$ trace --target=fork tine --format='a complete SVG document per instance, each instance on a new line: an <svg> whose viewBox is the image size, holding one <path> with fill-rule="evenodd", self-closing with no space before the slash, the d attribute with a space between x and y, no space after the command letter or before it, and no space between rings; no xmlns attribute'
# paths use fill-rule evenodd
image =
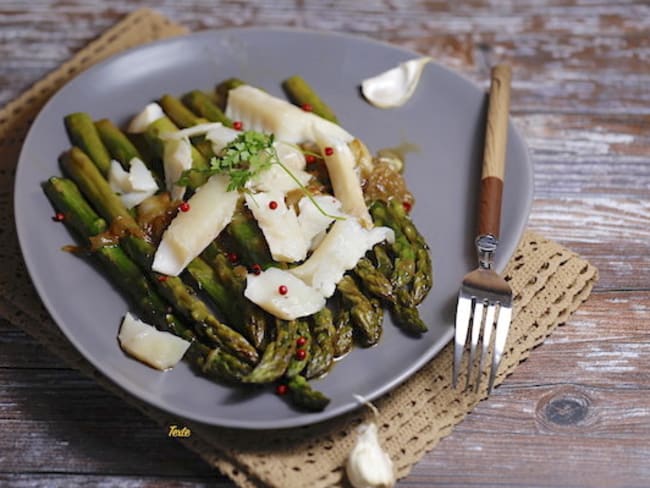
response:
<svg viewBox="0 0 650 488"><path fill-rule="evenodd" d="M471 309L471 300L468 298L460 296L457 305L455 329L455 341L454 358L452 384L454 389L456 388L458 376L468 332Z"/></svg>
<svg viewBox="0 0 650 488"><path fill-rule="evenodd" d="M492 360L492 365L490 375L488 391L491 392L492 390L497 371L504 349L510 325L512 313L512 309L510 305L504 306L502 303L499 308L495 336L495 341L494 352Z"/></svg>
<svg viewBox="0 0 650 488"><path fill-rule="evenodd" d="M479 359L479 367L474 388L475 393L479 391L483 369L484 360L488 354L494 322L496 307L495 303L489 303L486 313L485 324L483 329L482 350Z"/></svg>
<svg viewBox="0 0 650 488"><path fill-rule="evenodd" d="M475 356L483 320L484 310L484 302L476 299L473 314L471 336L471 343L468 362L467 379L465 388L468 389L470 385L471 372Z"/></svg>

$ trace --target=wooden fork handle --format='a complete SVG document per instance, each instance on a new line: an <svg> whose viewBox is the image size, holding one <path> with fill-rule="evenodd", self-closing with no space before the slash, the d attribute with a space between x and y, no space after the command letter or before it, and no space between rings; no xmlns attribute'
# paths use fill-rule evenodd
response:
<svg viewBox="0 0 650 488"><path fill-rule="evenodd" d="M480 190L478 217L478 236L492 234L495 238L499 238L502 199L508 126L508 118L510 102L510 90L511 70L509 65L501 64L492 68L488 107L484 152Z"/></svg>

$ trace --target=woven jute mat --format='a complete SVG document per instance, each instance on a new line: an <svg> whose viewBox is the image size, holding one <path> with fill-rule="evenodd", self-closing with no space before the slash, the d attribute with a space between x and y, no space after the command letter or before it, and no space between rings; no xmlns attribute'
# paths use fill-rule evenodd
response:
<svg viewBox="0 0 650 488"><path fill-rule="evenodd" d="M14 171L21 145L33 119L47 99L71 78L93 64L123 50L151 41L185 33L186 29L145 8L131 14L0 111L0 260L0 315L37 339L68 364L94 379L104 387L155 420L165 429L179 420L132 397L101 375L64 338L43 307L28 278L18 246L14 229L12 204ZM289 430L254 432L214 427L186 422L192 433L183 443L242 487L330 487L345 484L342 466L356 438L355 427L371 415L367 409L362 409L317 425ZM587 298L597 277L597 270L583 259L559 245L531 232L526 232L517 250L503 273L515 292L515 313L504 358L496 381L498 385L539 344ZM402 385L375 402L380 412L378 422L382 443L390 453L400 477L407 475L413 465L474 408L487 395L484 390L476 394L461 393L451 389L452 349L448 346L427 365Z"/></svg>

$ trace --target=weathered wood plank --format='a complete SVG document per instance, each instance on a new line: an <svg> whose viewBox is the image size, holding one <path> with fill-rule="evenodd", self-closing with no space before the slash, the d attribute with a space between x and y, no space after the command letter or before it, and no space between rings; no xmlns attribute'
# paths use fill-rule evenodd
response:
<svg viewBox="0 0 650 488"><path fill-rule="evenodd" d="M650 294L646 293L599 293L592 296L567 325L558 328L542 347L538 348L488 400L482 403L445 439L414 468L403 487L430 486L502 486L506 480L528 486L645 486L650 467L644 460L650 458L650 386L647 379L650 366L650 335L646 326L650 318Z"/></svg>
<svg viewBox="0 0 650 488"><path fill-rule="evenodd" d="M490 431L485 434L458 430L453 435L442 442L438 449L417 465L409 478L399 488L407 488L419 486L433 487L500 487L505 486L587 488L598 486L620 487L627 486L646 486L648 473L646 460L650 454L646 443L639 439L625 440L613 438L606 443L601 440L592 440L574 432L556 435L541 435L532 429L528 434L516 435ZM458 460L464 462L461 467ZM466 440L459 441L460 436ZM489 458L489 464L484 461ZM476 469L479 464L482 469Z"/></svg>
<svg viewBox="0 0 650 488"><path fill-rule="evenodd" d="M0 418L7 421L29 420L35 418L40 420L89 422L98 416L109 418L115 416L116 421L131 428L141 421L140 414L133 409L125 406L121 400L100 388L90 379L71 369L8 369L0 369ZM38 401L31 400L38 397Z"/></svg>
<svg viewBox="0 0 650 488"><path fill-rule="evenodd" d="M650 113L650 75L648 70L650 51L650 6L645 2L632 2L624 6L603 2L581 5L570 2L518 2L513 0L500 2L497 9L491 2L464 2L451 7L445 2L367 2L361 5L344 2L256 1L215 6L209 1L178 2L167 0L162 2L144 1L139 5L149 5L194 30L245 25L296 26L317 30L331 30L365 35L407 47L429 55L481 82L486 80L486 64L506 58L514 63L513 109L521 111L562 112ZM25 88L29 79L35 79L64 60L122 15L133 9L132 3L123 0L110 3L73 1L62 3L43 1L25 8L23 4L0 6L0 31L4 32L0 53L4 61L0 76L12 80L12 72L28 73L28 77L16 80L18 88ZM0 103L8 101L15 92L16 84L0 91Z"/></svg>
<svg viewBox="0 0 650 488"><path fill-rule="evenodd" d="M25 368L62 368L64 367L60 360L51 353L43 346L31 337L15 326L4 320L0 320L0 368L14 369Z"/></svg>
<svg viewBox="0 0 650 488"><path fill-rule="evenodd" d="M638 198L645 199L650 184L650 135L647 129L650 124L650 116L611 116L543 114L514 116L514 123L523 133L529 147L535 170L535 195L539 197L577 197L589 195Z"/></svg>
<svg viewBox="0 0 650 488"><path fill-rule="evenodd" d="M616 388L636 391L637 397L650 397L641 392L649 389L650 353L650 332L647 325L650 321L650 292L598 292L591 296L588 302L575 313L568 325L558 328L545 342L544 346L536 350L530 360L521 364L502 389L533 388L550 384L560 384L564 382L587 385L599 389Z"/></svg>
<svg viewBox="0 0 650 488"><path fill-rule="evenodd" d="M72 487L85 488L198 488L233 488L233 484L224 479L214 479L210 477L186 476L182 478L173 478L119 475L110 476L100 475L85 475L61 473L34 473L22 474L0 473L0 485L5 487L22 488L68 488Z"/></svg>
<svg viewBox="0 0 650 488"><path fill-rule="evenodd" d="M650 205L647 200L592 196L594 197L548 198L539 198L535 200L529 222L529 227L547 237L556 240L591 261L600 270L600 279L596 286L598 290L633 289L647 290L650 286L650 262L647 258L650 254Z"/></svg>
<svg viewBox="0 0 650 488"><path fill-rule="evenodd" d="M190 476L218 476L218 472L210 467L197 456L166 435L160 428L152 425L151 421L142 416L137 420L132 418L120 423L119 415L127 407L119 405L112 413L98 411L94 420L41 420L24 418L19 420L1 420L4 434L0 439L0 472L17 473L98 473L135 476L177 477ZM54 402L50 398L37 396L30 401ZM60 393L65 399L70 397L64 392Z"/></svg>
<svg viewBox="0 0 650 488"><path fill-rule="evenodd" d="M52 356L50 363L40 363L38 368L27 368L21 354L31 354L38 349L47 352L26 335L14 343L15 354L4 356L2 346L0 352L4 364L0 371L0 426L6 434L0 437L0 472L47 472L92 473L111 472L117 474L156 476L216 476L216 471L211 469L195 455L167 436L165 429L144 416L139 412L77 372L66 368ZM2 330L0 338L5 337L9 332ZM134 458L134 452L147 454Z"/></svg>

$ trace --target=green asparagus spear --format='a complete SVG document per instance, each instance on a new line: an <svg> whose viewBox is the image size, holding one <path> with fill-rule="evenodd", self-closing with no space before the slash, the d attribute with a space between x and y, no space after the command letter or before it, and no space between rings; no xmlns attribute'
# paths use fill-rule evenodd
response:
<svg viewBox="0 0 650 488"><path fill-rule="evenodd" d="M193 90L182 97L183 103L196 114L212 122L219 122L228 127L232 127L232 122L212 100L207 94L199 90Z"/></svg>
<svg viewBox="0 0 650 488"><path fill-rule="evenodd" d="M98 169L85 152L74 146L70 151L62 155L60 161L64 170L77 184L83 193L100 215L107 219L111 224L115 222L122 230L142 235L139 227L120 199L112 190Z"/></svg>
<svg viewBox="0 0 650 488"><path fill-rule="evenodd" d="M160 100L160 105L167 116L178 126L182 128L185 128L208 122L207 120L201 117L198 117L187 108L183 104L180 100L173 96L165 93Z"/></svg>
<svg viewBox="0 0 650 488"><path fill-rule="evenodd" d="M289 379L287 384L292 400L297 406L306 410L316 412L321 411L329 404L330 400L322 393L313 389L306 379L302 376L296 375Z"/></svg>
<svg viewBox="0 0 650 488"><path fill-rule="evenodd" d="M231 290L221 281L213 267L201 259L194 259L188 264L187 269L189 273L197 283L199 288L203 290L212 300L218 309L225 317L229 323L238 328L235 324L241 324L242 320L236 303L233 299Z"/></svg>
<svg viewBox="0 0 650 488"><path fill-rule="evenodd" d="M121 247L114 245L105 245L92 250L92 254L97 260L116 286L127 295L141 317L160 329L169 331L187 340L192 341L192 349L200 348L204 357L203 370L207 376L233 381L237 380L249 372L252 368L227 352L220 349L209 350L209 348L198 341L193 331L174 315L167 310L167 306L159 295L153 289L137 265L127 257ZM90 207L79 191L76 185L70 180L52 177L45 183L44 190L56 209L65 215L64 223L85 240L105 230L107 224Z"/></svg>
<svg viewBox="0 0 650 488"><path fill-rule="evenodd" d="M147 270L155 280L159 292L168 299L181 314L193 321L198 328L199 333L244 360L253 364L258 361L258 354L255 348L240 334L217 319L212 313L204 301L197 296L196 291L184 283L180 277L167 276L162 281L159 275L151 270L155 248L143 239L132 235L127 235L120 240L126 251L143 269Z"/></svg>
<svg viewBox="0 0 650 488"><path fill-rule="evenodd" d="M391 282L396 293L396 297L403 306L414 306L414 301L410 291L415 272L415 259L416 255L415 250L402 231L401 226L389 213L385 203L376 200L370 207L370 211L374 221L378 225L384 225L392 228L395 234L395 241L391 244L391 248L395 256L393 272L391 276Z"/></svg>
<svg viewBox="0 0 650 488"><path fill-rule="evenodd" d="M193 147L207 160L209 160L216 155L215 154L212 145L211 141L205 140L199 140L192 143Z"/></svg>
<svg viewBox="0 0 650 488"><path fill-rule="evenodd" d="M55 177L51 177L44 185L44 191L56 209L63 214L65 223L72 228L81 236L85 238L99 234L107 229L107 224L105 220L97 215L97 214L88 204L80 193L76 185L71 180Z"/></svg>
<svg viewBox="0 0 650 488"><path fill-rule="evenodd" d="M373 295L384 300L393 301L393 288L389 279L376 269L368 258L363 257L358 262L353 271L355 274L363 284L364 288Z"/></svg>
<svg viewBox="0 0 650 488"><path fill-rule="evenodd" d="M221 281L232 291L233 299L240 311L242 319L242 328L245 332L245 335L258 350L263 349L267 340L267 323L270 318L267 313L244 296L244 290L246 287L246 280L248 272L244 266L232 264L227 257L228 253L220 252L208 260L215 270ZM218 247L214 242L206 249L210 254L210 249Z"/></svg>
<svg viewBox="0 0 650 488"><path fill-rule="evenodd" d="M168 330L188 340L192 340L196 336L179 319L167 311L167 306L154 290L139 268L124 252L121 247L114 245L105 245L93 250L92 254L96 257L103 269L122 292L126 294L144 319L161 329ZM85 241L105 231L107 226L105 220L99 217L88 204L73 181L67 179L52 177L44 185L44 191L56 209L64 214L64 222Z"/></svg>
<svg viewBox="0 0 650 488"><path fill-rule="evenodd" d="M228 96L228 92L232 89L236 88L239 86L246 84L243 80L236 78L230 78L223 81L216 86L215 91L216 96L220 104L222 109L225 109L227 102Z"/></svg>
<svg viewBox="0 0 650 488"><path fill-rule="evenodd" d="M129 168L132 159L137 158L143 162L151 171L160 189L164 188L162 171L157 161L152 161L152 157L143 157L141 153L126 135L108 119L102 119L94 123L102 142L105 146L112 158L120 162L124 168Z"/></svg>
<svg viewBox="0 0 650 488"><path fill-rule="evenodd" d="M340 309L334 322L336 331L336 334L334 338L334 354L335 358L341 357L348 353L352 349L353 343L353 328L351 322L350 312L344 309Z"/></svg>
<svg viewBox="0 0 650 488"><path fill-rule="evenodd" d="M314 113L334 123L338 124L338 120L334 113L330 108L304 79L298 75L294 75L283 82L283 87L289 98L295 104L304 107L309 106Z"/></svg>
<svg viewBox="0 0 650 488"><path fill-rule="evenodd" d="M416 305L422 302L429 292L433 284L432 279L433 273L431 259L428 246L425 239L419 232L408 216L403 206L394 200L389 202L388 207L388 212L399 225L402 232L415 249L415 269L412 290L413 303Z"/></svg>
<svg viewBox="0 0 650 488"><path fill-rule="evenodd" d="M259 350L264 344L266 336L267 318L265 312L255 304L245 298L243 294L246 283L246 273L243 266L236 270L224 254L214 249L216 245L211 245L203 252L202 256L213 269L219 282L223 284L224 288L229 291L229 298L232 308L237 311L237 318L231 319L241 324L238 328L247 339Z"/></svg>
<svg viewBox="0 0 650 488"><path fill-rule="evenodd" d="M335 335L335 330L331 311L326 306L312 316L310 358L305 371L305 376L311 379L325 374L331 367L334 357L334 348L333 339Z"/></svg>
<svg viewBox="0 0 650 488"><path fill-rule="evenodd" d="M399 327L408 332L416 334L420 334L426 332L428 329L426 325L420 317L418 310L415 306L410 307L406 307L396 303L397 304L392 304L391 309L393 320Z"/></svg>
<svg viewBox="0 0 650 488"><path fill-rule="evenodd" d="M132 159L137 158L142 160L140 153L123 132L108 119L101 119L94 124L97 131L100 137L101 141L108 151L111 157L121 163L123 167L128 168Z"/></svg>
<svg viewBox="0 0 650 488"><path fill-rule="evenodd" d="M352 323L361 344L365 347L370 346L378 342L382 331L382 323L375 306L363 293L359 288L351 276L346 275L339 281L337 289L341 294L344 306L349 310Z"/></svg>
<svg viewBox="0 0 650 488"><path fill-rule="evenodd" d="M412 294L415 305L420 304L427 296L433 285L432 275L433 276L431 259L428 250L422 247L418 247L416 250L416 269L413 284Z"/></svg>
<svg viewBox="0 0 650 488"><path fill-rule="evenodd" d="M141 159L150 170L158 181L164 182L164 177L163 164L162 160L152 148L144 133L130 133L125 134L128 139L133 145L141 156ZM164 187L164 185L160 185L159 186Z"/></svg>
<svg viewBox="0 0 650 488"><path fill-rule="evenodd" d="M295 352L295 337L297 325L296 321L287 321L275 319L276 335L275 341L268 344L260 361L251 373L243 378L243 381L247 383L266 383L274 381L281 377L286 371Z"/></svg>
<svg viewBox="0 0 650 488"><path fill-rule="evenodd" d="M302 320L297 321L296 336L297 345L296 354L292 358L285 374L286 378L291 378L300 374L308 363L310 358L309 345L311 335L308 321ZM304 351L305 355L298 355L299 350Z"/></svg>
<svg viewBox="0 0 650 488"><path fill-rule="evenodd" d="M263 235L251 213L243 204L240 204L235 212L231 221L226 228L226 232L236 243L241 254L241 258L244 263L250 266L256 264L264 268L273 262L266 240Z"/></svg>
<svg viewBox="0 0 650 488"><path fill-rule="evenodd" d="M379 201L373 203L370 208L371 213L377 224L390 226L395 232L395 241L391 248L396 257L391 280L396 291L397 303L391 304L391 310L394 321L404 330L415 333L424 333L428 328L421 319L416 306L426 295L430 288L431 264L426 244L406 215L402 207L395 205L391 206ZM411 235L415 242L411 242L406 235Z"/></svg>
<svg viewBox="0 0 650 488"><path fill-rule="evenodd" d="M167 133L173 133L179 129L168 117L162 117L151 123L145 131L144 136L152 151L158 158L163 158L164 152L164 141L161 136ZM206 169L209 165L208 160L193 146L191 147L192 163L193 169ZM206 176L200 172L192 172L189 174L190 182L189 188L195 189L206 181Z"/></svg>
<svg viewBox="0 0 650 488"><path fill-rule="evenodd" d="M249 364L245 363L226 351L220 348L216 348L210 349L200 343L194 343L190 349L189 354L195 353L195 361L199 367L202 373L211 378L233 382L239 382L251 372L252 368Z"/></svg>
<svg viewBox="0 0 650 488"><path fill-rule="evenodd" d="M386 250L386 243L381 243L374 246L373 250L373 254L376 265L377 270L378 270L389 279L393 272L393 263Z"/></svg>
<svg viewBox="0 0 650 488"><path fill-rule="evenodd" d="M186 357L195 360L207 376L235 382L250 372L252 368L227 352L217 348L211 351L208 347L198 341L193 331L174 315L167 310L167 306L151 286L137 265L127 257L121 247L114 245L105 245L92 250L92 254L119 289L126 294L142 318L160 329L169 331L193 343ZM57 210L65 214L64 223L85 240L105 230L107 224L90 207L79 191L76 185L70 180L52 177L44 186L45 192ZM201 353L192 355L197 348Z"/></svg>
<svg viewBox="0 0 650 488"><path fill-rule="evenodd" d="M95 127L92 119L87 113L77 112L65 116L64 121L69 137L73 145L80 147L83 151L87 153L91 159L97 166L104 176L109 172L111 159L109 153L101 142L100 137Z"/></svg>
<svg viewBox="0 0 650 488"><path fill-rule="evenodd" d="M142 232L120 200L110 189L107 182L84 153L76 147L62 156L61 163L63 168L79 186L82 192L93 204L101 215L113 223L119 222L119 226L125 233L121 240L121 244L129 256L154 279L159 292L169 300L181 314L189 318L199 327L198 331L244 360L255 364L258 358L257 351L238 333L217 320L203 301L197 296L195 291L183 283L180 278L169 276L163 280L158 279L159 275L151 270L155 248L142 237Z"/></svg>
<svg viewBox="0 0 650 488"><path fill-rule="evenodd" d="M413 244L420 244L427 248L426 242L415 226L411 221L403 205L394 199L389 201L386 207L388 212L399 225L401 230L409 241Z"/></svg>

